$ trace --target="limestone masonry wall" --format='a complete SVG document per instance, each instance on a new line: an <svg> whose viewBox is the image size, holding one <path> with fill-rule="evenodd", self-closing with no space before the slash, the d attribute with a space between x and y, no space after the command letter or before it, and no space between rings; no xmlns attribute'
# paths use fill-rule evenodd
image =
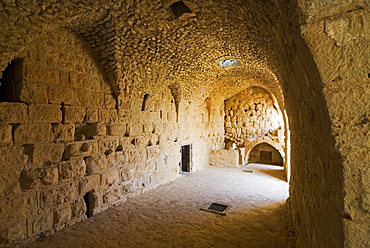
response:
<svg viewBox="0 0 370 248"><path fill-rule="evenodd" d="M224 147L224 130L229 139L238 144L244 143L246 153L259 143L267 143L278 149L285 158L286 169L291 169L289 207L293 222L291 230L291 245L301 248L344 247L370 247L369 120L370 78L369 49L369 0L314 0L234 1L226 0L208 1L202 0L184 1L191 13L176 15L169 6L177 0L97 1L80 0L0 1L0 77L12 80L16 85L8 95L2 84L0 93L0 244L12 245L52 233L101 211L134 195L172 180L180 174L181 146L192 144L192 171L208 166L210 158ZM217 64L227 58L236 59L240 65L225 69ZM275 124L267 118L268 114L276 115L276 110L284 119L284 126Z"/></svg>
<svg viewBox="0 0 370 248"><path fill-rule="evenodd" d="M218 113L217 125L209 121L208 112L204 106L191 106L185 102L180 102L177 110L170 89L149 94L145 102L143 97L117 96L101 73L88 47L84 46L75 34L63 29L58 29L39 38L18 55L22 60L23 67L20 98L18 102L0 102L0 163L1 167L0 180L0 242L12 244L44 235L49 235L67 225L71 225L126 199L131 195L157 186L177 177L181 158L180 149L183 144L193 144L193 170L203 169L208 163L207 152L209 144L224 143L220 136L222 132L222 116Z"/></svg>
<svg viewBox="0 0 370 248"><path fill-rule="evenodd" d="M227 143L235 143L237 147L242 147L247 148L245 152L248 156L252 148L258 144L267 142L277 149L284 158L285 139L284 132L285 132L283 116L268 91L260 87L251 87L243 91L226 100L225 101L225 137Z"/></svg>

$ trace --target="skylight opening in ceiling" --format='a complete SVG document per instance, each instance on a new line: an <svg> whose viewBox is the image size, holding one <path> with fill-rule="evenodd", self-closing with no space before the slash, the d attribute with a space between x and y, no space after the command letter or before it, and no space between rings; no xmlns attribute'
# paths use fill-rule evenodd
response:
<svg viewBox="0 0 370 248"><path fill-rule="evenodd" d="M238 61L234 59L224 59L226 60L222 60L218 62L218 65L223 68L226 68L232 66L238 66L240 65Z"/></svg>

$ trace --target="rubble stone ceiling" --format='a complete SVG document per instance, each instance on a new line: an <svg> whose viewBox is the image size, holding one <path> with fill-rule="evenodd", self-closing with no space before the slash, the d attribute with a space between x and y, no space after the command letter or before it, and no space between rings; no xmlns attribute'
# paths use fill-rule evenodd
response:
<svg viewBox="0 0 370 248"><path fill-rule="evenodd" d="M170 87L176 98L203 99L217 95L225 99L250 86L260 85L269 89L283 106L281 89L278 81L279 73L277 69L285 61L277 61L275 54L280 52L274 44L282 41L274 40L274 34L281 31L280 25L285 25L278 11L288 8L276 0L267 3L263 1L195 0L191 2L184 1L193 13L187 13L177 19L168 6L175 1L143 0L117 1L68 0L60 1L55 0L41 1L9 1L0 2L0 12L1 30L0 55L10 60L16 57L17 52L38 37L61 27L66 28L78 34L87 45L91 46L97 60L116 93L141 96L145 94L154 92L164 87ZM224 69L218 66L217 62L224 57L237 59L241 65L231 69ZM7 66L1 63L0 70Z"/></svg>

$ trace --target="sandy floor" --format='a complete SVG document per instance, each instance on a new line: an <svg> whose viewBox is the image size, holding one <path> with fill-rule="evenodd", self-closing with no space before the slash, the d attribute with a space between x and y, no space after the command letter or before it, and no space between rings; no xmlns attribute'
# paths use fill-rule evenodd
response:
<svg viewBox="0 0 370 248"><path fill-rule="evenodd" d="M113 207L76 225L69 227L49 238L37 241L26 247L56 247L60 248L109 247L129 248L134 247L151 247L155 248L176 247L197 247L201 248L210 247L241 247L254 248L287 247L287 233L288 219L285 201L288 196L288 184L282 180L284 173L279 166L274 166L252 164L238 169L213 167L208 169L188 174L172 182L131 199L118 206ZM214 202L227 204L232 206L226 216L199 210L208 202Z"/></svg>

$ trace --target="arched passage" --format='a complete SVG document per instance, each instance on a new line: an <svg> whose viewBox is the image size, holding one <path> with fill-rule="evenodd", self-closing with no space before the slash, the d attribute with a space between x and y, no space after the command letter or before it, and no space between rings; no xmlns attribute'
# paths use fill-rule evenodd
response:
<svg viewBox="0 0 370 248"><path fill-rule="evenodd" d="M172 179L178 172L181 145L194 143L194 168L204 168L209 158L209 150L221 148L224 136L223 101L238 93L258 79L278 98L291 132L285 135L285 140L291 138L291 157L292 171L290 207L297 236L297 247L344 247L344 222L354 245L357 239L355 230L366 231L368 221L369 189L362 186L366 185L366 166L357 161L358 153L362 159L367 157L364 135L368 130L367 112L359 111L352 118L357 102L367 110L367 101L358 96L366 96L367 74L367 57L357 61L358 54L367 54L367 42L362 35L366 29L367 4L337 3L317 1L226 1L197 1L188 8L193 12L178 16L167 7L175 1L142 1L114 2L98 1L92 6L82 2L76 7L76 1L47 2L41 7L31 1L20 4L11 1L1 4L1 53L0 68L5 69L9 62L30 47L30 43L56 27L65 27L78 33L82 41L65 42L70 36L60 36L60 42L77 48L83 42L83 48L69 59L64 45L55 47L49 41L32 47L33 51L27 53L36 63L28 63L27 76L32 78L27 97L40 95L36 102L0 104L1 132L2 177L1 193L1 241L18 242L66 224L73 213L81 217L80 200L91 185L109 190L99 192L97 203L102 210L125 199L126 195L144 187L154 186ZM116 87L119 101L116 105L110 89L103 86L104 100L91 94L83 94L92 104L73 102L63 82L72 82L77 87L94 87L97 71L86 73L86 68L75 62L82 60L91 65L80 53L91 48L103 64L102 69ZM60 119L60 108L56 102L64 102L64 109L73 110L77 122L86 122L99 131L96 135L86 135L85 130L77 128L81 140L74 141L75 126L71 125L68 114ZM223 56L237 59L239 65L226 71L214 62ZM152 108L142 111L143 95L158 93L160 100ZM343 175L351 175L346 178L346 208L343 207ZM67 181L82 192L63 192ZM29 186L43 184L37 189L24 188L22 182L29 180ZM66 77L66 73L83 74L87 77ZM83 136L92 139L91 146L79 145L86 142ZM13 205L19 206L21 215L12 213ZM67 154L73 154L73 164L65 161ZM204 103L205 98L214 98L215 105ZM343 108L337 108L338 102L348 102ZM354 136L359 143L348 146L342 144L351 144ZM34 56L46 51L51 56ZM45 115L45 109L59 114ZM36 157L43 150L54 151ZM352 84L357 86L356 91L347 89ZM85 163L89 165L87 174L83 173ZM26 168L33 173L19 173ZM96 100L104 104L95 107ZM91 157L84 156L86 152L92 152ZM310 44L309 50L302 34ZM65 87L61 92L51 90ZM54 94L51 102L47 94ZM339 62L348 57L346 64ZM347 56L350 50L358 51ZM355 193L361 190L360 198ZM52 217L64 214L63 218ZM54 65L59 67L46 70ZM87 119L81 117L86 112ZM342 90L348 93L343 97Z"/></svg>
<svg viewBox="0 0 370 248"><path fill-rule="evenodd" d="M283 158L279 151L273 146L272 145L265 142L262 142L254 146L249 150L246 153L246 157L245 159L246 163L262 163L267 164L280 165L282 166L284 162Z"/></svg>

